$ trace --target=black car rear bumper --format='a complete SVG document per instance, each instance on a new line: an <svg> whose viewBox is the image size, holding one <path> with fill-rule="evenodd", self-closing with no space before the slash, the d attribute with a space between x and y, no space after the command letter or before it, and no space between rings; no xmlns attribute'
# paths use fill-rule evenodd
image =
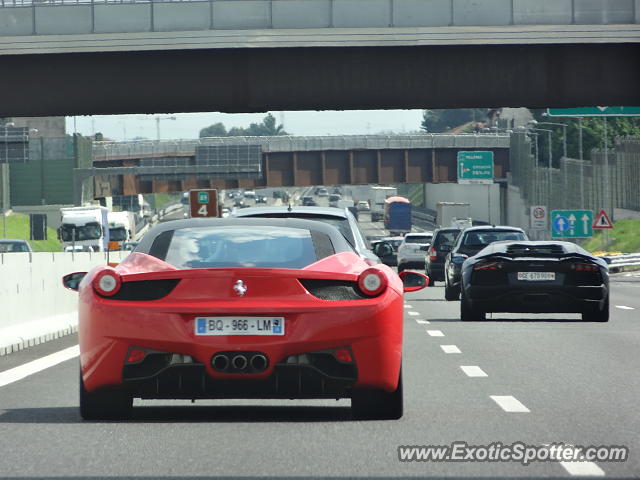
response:
<svg viewBox="0 0 640 480"><path fill-rule="evenodd" d="M542 313L579 313L589 310L596 306L602 306L608 297L608 287L604 284L596 286L550 286L546 285L508 286L470 286L465 288L465 297L473 301L474 307L486 312Z"/></svg>

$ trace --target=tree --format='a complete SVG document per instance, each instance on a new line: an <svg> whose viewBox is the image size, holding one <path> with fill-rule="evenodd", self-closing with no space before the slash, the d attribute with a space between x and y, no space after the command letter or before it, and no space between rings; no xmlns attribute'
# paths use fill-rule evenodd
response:
<svg viewBox="0 0 640 480"><path fill-rule="evenodd" d="M487 121L487 109L438 109L434 110L425 110L423 114L423 119L421 123L421 129L430 133L441 133L473 121L482 122Z"/></svg>
<svg viewBox="0 0 640 480"><path fill-rule="evenodd" d="M227 131L225 126L221 123L217 123L208 127L204 128L200 131L200 137L215 136L267 136L288 135L282 124L277 125L275 117L270 113L268 113L261 123L251 123L248 128L238 127L232 127Z"/></svg>
<svg viewBox="0 0 640 480"><path fill-rule="evenodd" d="M560 158L564 155L563 136L563 127L559 125L549 125L541 122L549 122L567 124L567 157L579 159L579 119L571 117L548 117L542 115L548 110L544 109L531 110L536 121L540 122L539 128L553 131L552 136L552 151L553 165L558 168ZM591 150L595 148L603 149L604 145L604 123L602 117L584 117L582 121L582 127L583 159L590 159ZM608 117L607 122L607 134L608 144L611 149L615 146L615 138L621 136L640 136L640 117ZM546 164L548 157L548 137L546 132L538 132L539 162Z"/></svg>
<svg viewBox="0 0 640 480"><path fill-rule="evenodd" d="M218 123L211 125L200 130L200 135L199 133L200 138L205 137L212 137L227 136L226 127L220 121Z"/></svg>

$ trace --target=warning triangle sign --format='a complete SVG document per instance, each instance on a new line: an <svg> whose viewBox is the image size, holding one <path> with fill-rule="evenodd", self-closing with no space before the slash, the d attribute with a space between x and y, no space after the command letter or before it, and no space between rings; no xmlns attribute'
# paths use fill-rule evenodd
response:
<svg viewBox="0 0 640 480"><path fill-rule="evenodd" d="M593 229L610 229L614 228L612 223L604 209L601 209L597 215L592 226Z"/></svg>

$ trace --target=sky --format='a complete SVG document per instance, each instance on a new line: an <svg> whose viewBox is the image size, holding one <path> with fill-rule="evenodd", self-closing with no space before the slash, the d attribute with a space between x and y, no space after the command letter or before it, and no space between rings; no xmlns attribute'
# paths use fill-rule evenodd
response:
<svg viewBox="0 0 640 480"><path fill-rule="evenodd" d="M138 136L153 140L157 139L157 124L156 117L160 117L160 138L164 140L171 139L189 139L198 138L200 129L219 122L223 123L228 129L232 127L248 127L250 123L260 123L267 113L243 114L209 113L184 113L153 115L106 115L67 117L67 133L78 133L88 136L96 132L102 132L104 137L118 141L131 140ZM419 130L422 118L423 110L373 110L369 111L312 111L270 112L275 116L278 123L283 123L286 131L292 135L303 136L326 135L359 135L385 133L411 133Z"/></svg>

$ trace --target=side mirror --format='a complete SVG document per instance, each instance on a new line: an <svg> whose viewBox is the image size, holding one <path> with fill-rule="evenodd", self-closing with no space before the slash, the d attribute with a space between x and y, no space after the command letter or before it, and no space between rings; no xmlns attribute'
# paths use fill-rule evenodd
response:
<svg viewBox="0 0 640 480"><path fill-rule="evenodd" d="M452 249L452 245L448 244L442 244L439 249L440 251L445 252L450 252Z"/></svg>
<svg viewBox="0 0 640 480"><path fill-rule="evenodd" d="M380 242L373 247L373 251L377 256L381 258L389 256L393 254L393 248L390 243L384 242Z"/></svg>
<svg viewBox="0 0 640 480"><path fill-rule="evenodd" d="M76 272L63 276L62 282L65 288L75 291L78 291L80 283L85 276L87 272Z"/></svg>
<svg viewBox="0 0 640 480"><path fill-rule="evenodd" d="M404 271L399 274L399 276L403 282L404 292L411 292L420 290L428 286L429 282L429 277L423 274L417 272L409 271Z"/></svg>

